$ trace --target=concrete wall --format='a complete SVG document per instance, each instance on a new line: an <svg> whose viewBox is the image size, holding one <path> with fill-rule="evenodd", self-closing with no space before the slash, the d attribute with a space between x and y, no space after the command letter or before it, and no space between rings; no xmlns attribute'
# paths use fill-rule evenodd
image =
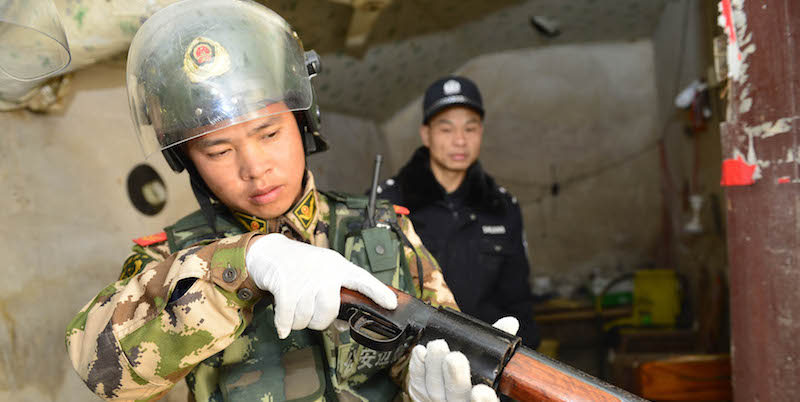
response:
<svg viewBox="0 0 800 402"><path fill-rule="evenodd" d="M74 76L74 94L61 115L38 115L20 112L0 114L0 186L0 220L3 224L0 252L4 257L0 287L0 401L86 401L95 399L72 370L65 351L64 329L73 316L104 287L115 280L135 238L161 231L163 227L197 208L185 174L175 175L158 154L148 160L165 181L169 197L165 209L152 218L135 211L128 199L126 187L127 174L143 159L131 125L124 84L124 70L119 66L97 65ZM378 140L376 124L342 115L325 114L325 126L333 147L329 153L310 159L317 168L319 181L328 188L336 187L362 192L368 185L371 160ZM167 396L166 401L186 401L186 387L182 384ZM329 168L335 158L337 170ZM344 158L341 154L355 149Z"/></svg>
<svg viewBox="0 0 800 402"><path fill-rule="evenodd" d="M697 183L692 183L692 176L694 160L693 138L687 136L686 127L688 123L687 112L675 106L675 99L679 92L696 79L704 77L706 72L700 64L699 39L700 3L683 0L667 4L653 36L657 80L659 124L663 133L665 154L668 167L664 179L674 187L667 189L666 205L670 220L672 240L678 240L688 214L683 208L687 194L682 194L686 186L691 193L718 187L719 178L713 181L706 179L707 173L717 172L718 169L703 169L703 175ZM675 264L677 250L673 247L663 253L664 263ZM719 163L720 159L717 153L703 153L698 160ZM719 148L718 139L712 141Z"/></svg>
<svg viewBox="0 0 800 402"><path fill-rule="evenodd" d="M669 169L668 178L674 188L667 192L666 204L671 228L669 235L670 244L662 255L665 262L689 278L692 288L692 308L696 321L708 339L707 352L728 353L726 300L720 300L709 284L724 286L727 275L725 224L726 197L720 185L722 156L719 125L724 119L723 92L728 91L721 85L710 88L709 99L713 114L706 123L706 128L687 135L688 117L686 110L676 108L674 102L676 95L694 80L708 77L713 63L711 46L718 14L716 2L682 1L667 2L653 37L658 92L659 124L663 132L665 154ZM700 213L700 220L703 230L699 233L687 233L684 229L692 214L687 198L689 194L699 195L703 201Z"/></svg>
<svg viewBox="0 0 800 402"><path fill-rule="evenodd" d="M480 159L489 172L520 199L530 248L532 271L536 276L549 275L561 281L576 284L587 279L590 271L596 269L613 273L619 268L630 270L651 262L653 249L658 240L660 202L658 149L656 145L658 116L652 42L643 40L637 42L557 46L506 52L480 57L464 65L458 72L475 80L482 92L486 110L484 143ZM418 127L421 120L421 96L381 126L393 147L390 153L395 172L419 144ZM554 182L561 188L557 196L550 193Z"/></svg>
<svg viewBox="0 0 800 402"><path fill-rule="evenodd" d="M309 156L308 163L314 173L318 187L324 190L335 190L363 194L371 185L375 154L379 152L386 154L387 144L377 124L373 121L345 114L326 112L322 110L322 131L330 146L329 151Z"/></svg>
<svg viewBox="0 0 800 402"><path fill-rule="evenodd" d="M0 181L4 190L0 196L3 237L0 247L5 260L2 269L4 279L0 285L0 400L35 401L63 400L78 401L92 400L92 396L71 368L65 352L64 329L75 313L104 287L116 279L134 238L158 232L165 224L196 208L191 192L179 190L187 187L185 175L174 175L158 155L148 160L165 180L169 199L163 212L155 217L147 217L135 211L127 197L126 182L128 172L143 158L130 121L124 86L124 71L118 67L96 66L75 75L74 83L75 94L62 115L38 115L20 112L0 114L3 133L0 137Z"/></svg>

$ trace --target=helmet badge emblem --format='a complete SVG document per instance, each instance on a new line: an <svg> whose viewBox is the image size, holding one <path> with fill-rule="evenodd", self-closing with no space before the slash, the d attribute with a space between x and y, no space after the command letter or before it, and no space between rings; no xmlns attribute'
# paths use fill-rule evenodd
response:
<svg viewBox="0 0 800 402"><path fill-rule="evenodd" d="M222 75L231 69L231 62L230 57L225 48L219 43L213 40L202 37L196 37L187 47L183 63L183 69L192 83L198 83Z"/></svg>
<svg viewBox="0 0 800 402"><path fill-rule="evenodd" d="M191 56L195 64L201 66L214 60L214 49L209 43L203 42L199 42L192 48L191 52Z"/></svg>
<svg viewBox="0 0 800 402"><path fill-rule="evenodd" d="M457 94L461 92L461 86L459 82L451 79L451 80L446 81L443 86L443 91L445 95L450 95Z"/></svg>

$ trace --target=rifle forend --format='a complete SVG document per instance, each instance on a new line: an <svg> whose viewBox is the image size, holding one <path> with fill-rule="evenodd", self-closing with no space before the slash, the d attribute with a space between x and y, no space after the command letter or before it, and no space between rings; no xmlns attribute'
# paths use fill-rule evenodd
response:
<svg viewBox="0 0 800 402"><path fill-rule="evenodd" d="M398 307L394 310L385 310L366 297L356 292L343 288L341 292L341 306L338 318L349 322L351 337L360 344L374 350L394 352L393 357L398 357L417 344L423 344L436 339L445 339L452 350L462 352L469 360L473 384L483 383L516 400L570 401L580 400L603 401L645 401L643 399L595 378L581 371L549 358L521 345L521 338L513 336L465 314L446 308L435 308L403 292L392 288L398 298Z"/></svg>

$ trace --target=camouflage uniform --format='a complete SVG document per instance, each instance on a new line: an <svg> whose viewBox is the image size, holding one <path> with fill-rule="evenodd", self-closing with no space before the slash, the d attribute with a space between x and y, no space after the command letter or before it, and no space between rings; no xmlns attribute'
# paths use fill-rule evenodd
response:
<svg viewBox="0 0 800 402"><path fill-rule="evenodd" d="M380 221L397 223L412 247L386 229L365 229L359 236L347 236L353 223L363 221L363 200L318 192L309 172L302 199L284 215L270 220L229 212L218 215L216 235L198 211L180 220L153 244L137 245L126 261L120 279L107 287L81 310L67 327L66 344L73 365L90 390L107 400L156 400L185 376L195 401L364 400L388 400L396 396L404 375L405 357L366 349L351 341L348 331L335 324L323 331L293 331L287 339L278 340L271 303L248 275L244 259L249 240L259 234L277 232L318 247L332 247L388 284L415 293L432 304L457 308L435 260L422 245L409 220L386 207L380 208ZM396 247L382 256L373 256L365 245L376 238L369 230L381 230ZM422 263L424 290L417 287L417 255Z"/></svg>

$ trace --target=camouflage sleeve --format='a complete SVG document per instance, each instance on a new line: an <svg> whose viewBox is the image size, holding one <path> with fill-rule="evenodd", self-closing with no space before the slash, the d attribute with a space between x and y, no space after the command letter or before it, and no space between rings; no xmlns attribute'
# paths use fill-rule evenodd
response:
<svg viewBox="0 0 800 402"><path fill-rule="evenodd" d="M399 225L414 248L405 247L405 254L417 293L417 297L424 301L429 301L433 307L444 306L459 310L454 297L451 291L445 281L443 275L439 266L435 259L422 243L421 240L414 230L411 220L405 216L399 215ZM423 289L421 293L419 287L419 270L416 256L419 256L419 260L422 264L423 280Z"/></svg>
<svg viewBox="0 0 800 402"><path fill-rule="evenodd" d="M248 276L245 264L245 253L249 241L255 232L185 249L165 257L152 250L140 249L126 261L121 279L105 288L79 312L69 325L66 332L66 344L71 362L81 378L94 393L107 400L144 400L162 395L187 374L198 363L225 348L240 335L252 317L252 306L264 295ZM191 285L185 293L175 300L170 298L179 281L185 278Z"/></svg>

